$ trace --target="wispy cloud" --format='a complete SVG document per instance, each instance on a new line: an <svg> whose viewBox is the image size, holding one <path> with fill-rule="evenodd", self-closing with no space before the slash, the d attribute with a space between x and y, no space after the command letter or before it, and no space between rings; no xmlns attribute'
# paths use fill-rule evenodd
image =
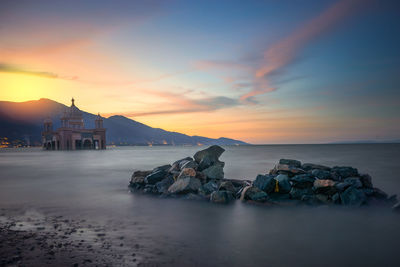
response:
<svg viewBox="0 0 400 267"><path fill-rule="evenodd" d="M62 76L52 72L31 70L14 65L2 63L0 63L0 72L4 72L11 73L36 76L47 78L65 79L70 80L75 80L79 78L75 76Z"/></svg>
<svg viewBox="0 0 400 267"><path fill-rule="evenodd" d="M246 94L242 95L240 99L244 101L252 100L254 96L270 92L277 90L271 86L270 76L277 73L281 73L284 68L295 61L303 48L316 39L329 32L350 16L363 9L366 4L371 1L353 0L340 0L329 7L313 18L303 24L291 34L269 47L264 53L263 62L260 67L255 70L255 85L253 90Z"/></svg>
<svg viewBox="0 0 400 267"><path fill-rule="evenodd" d="M200 112L211 112L217 110L237 106L241 103L236 99L223 96L208 97L197 99L193 99L183 94L172 93L168 92L152 91L146 91L145 93L154 95L163 98L167 103L171 103L173 107L171 108L152 109L152 111L145 111L119 112L104 114L105 116L118 115L123 115L129 117L137 117L159 115L176 114L180 114Z"/></svg>

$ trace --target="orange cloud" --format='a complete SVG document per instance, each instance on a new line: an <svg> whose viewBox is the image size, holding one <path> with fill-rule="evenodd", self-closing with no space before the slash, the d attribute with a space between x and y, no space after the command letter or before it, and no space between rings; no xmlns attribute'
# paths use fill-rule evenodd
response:
<svg viewBox="0 0 400 267"><path fill-rule="evenodd" d="M137 117L157 115L174 114L181 114L197 112L208 112L239 105L239 102L235 99L222 96L199 98L201 99L192 99L185 95L185 92L181 93L175 93L149 90L142 91L148 95L152 95L165 100L167 102L161 105L165 108L159 108L159 104L155 105L155 108L151 109L153 111L136 111L120 112L116 112L105 114L105 116L118 115L123 115L129 117Z"/></svg>

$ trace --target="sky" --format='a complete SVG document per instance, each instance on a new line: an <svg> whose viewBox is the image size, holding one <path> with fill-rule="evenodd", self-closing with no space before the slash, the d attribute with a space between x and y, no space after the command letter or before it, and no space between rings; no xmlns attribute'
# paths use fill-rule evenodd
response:
<svg viewBox="0 0 400 267"><path fill-rule="evenodd" d="M72 96L77 106L83 110L105 116L122 115L151 126L192 135L233 138L256 144L307 143L322 143L367 140L387 141L400 139L400 5L399 1L375 0L207 1L114 1L98 0L84 1L3 0L0 9L0 100L19 102L47 98L70 106Z"/></svg>

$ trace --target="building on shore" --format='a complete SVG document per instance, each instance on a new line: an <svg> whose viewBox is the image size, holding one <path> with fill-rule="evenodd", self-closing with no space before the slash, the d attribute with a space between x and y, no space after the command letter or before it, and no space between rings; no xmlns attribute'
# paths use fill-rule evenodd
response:
<svg viewBox="0 0 400 267"><path fill-rule="evenodd" d="M54 131L52 120L49 118L44 121L44 130L42 133L42 145L45 150L70 150L93 149L106 149L106 130L103 126L103 120L99 113L95 120L95 129L85 129L83 117L83 112L75 105L73 97L71 106L67 108L61 118L61 127Z"/></svg>

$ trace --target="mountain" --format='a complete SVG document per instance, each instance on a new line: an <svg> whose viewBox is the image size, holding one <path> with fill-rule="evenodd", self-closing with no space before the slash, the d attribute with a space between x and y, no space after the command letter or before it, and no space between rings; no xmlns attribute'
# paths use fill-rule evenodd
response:
<svg viewBox="0 0 400 267"><path fill-rule="evenodd" d="M43 98L38 100L23 102L18 102L0 101L0 138L6 137L9 141L30 143L32 145L40 145L41 141L41 132L43 128L43 122L45 118L50 117L53 122L53 128L56 129L60 127L60 118L67 106L52 100ZM107 128L107 143L119 145L146 145L151 144L156 145L160 144L181 145L196 145L200 144L209 145L213 144L222 145L244 145L247 143L240 141L227 138L221 138L215 139L198 136L190 136L176 132L171 132L158 128L154 128L122 116L116 115L108 118L104 118L104 127ZM94 123L96 115L83 111L84 124L86 128L94 128Z"/></svg>

